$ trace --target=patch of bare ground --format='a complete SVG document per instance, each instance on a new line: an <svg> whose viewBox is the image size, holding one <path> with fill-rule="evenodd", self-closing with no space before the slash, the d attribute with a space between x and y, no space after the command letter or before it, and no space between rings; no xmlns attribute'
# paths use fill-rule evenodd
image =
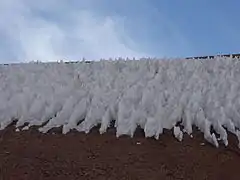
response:
<svg viewBox="0 0 240 180"><path fill-rule="evenodd" d="M194 139L185 134L182 142L178 142L173 136L171 131L166 131L161 135L159 140L144 137L142 130L138 129L133 139L127 136L116 138L114 129L110 129L107 133L100 135L96 127L88 134L81 133L73 131L65 135L61 134L59 129L52 130L46 134L39 133L34 127L27 131L15 132L14 127L11 126L0 132L0 180L7 180L74 180L79 179L88 180L92 179L101 180L157 180L161 179L204 180L219 180L223 179L234 180L239 180L240 155L240 151L237 146L237 140L233 135L229 135L229 146L225 148L222 144L218 149L205 142L202 133L195 130Z"/></svg>

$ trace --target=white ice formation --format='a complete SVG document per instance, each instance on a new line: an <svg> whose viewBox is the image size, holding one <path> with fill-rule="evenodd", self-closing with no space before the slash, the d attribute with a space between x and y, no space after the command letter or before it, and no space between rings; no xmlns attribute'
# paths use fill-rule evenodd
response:
<svg viewBox="0 0 240 180"><path fill-rule="evenodd" d="M115 120L116 136L126 135L133 136L135 131L138 126L144 129L145 136L158 138L163 133L163 129L172 129L174 137L181 141L185 132L191 136L193 126L197 127L203 134L207 141L218 147L221 141L226 147L228 143L228 132L235 134L240 142L240 63L238 59L220 57L215 59L197 60L188 60L182 59L170 60L143 59L138 61L130 60L103 61L88 63L82 62L71 64L57 63L24 64L0 65L0 130L6 128L12 121L17 120L16 129L27 123L26 131L30 126L46 124L38 130L44 133L54 127L62 127L62 133L67 133L72 129L87 133L95 126L100 125L99 133L104 133L110 125L111 121Z"/></svg>

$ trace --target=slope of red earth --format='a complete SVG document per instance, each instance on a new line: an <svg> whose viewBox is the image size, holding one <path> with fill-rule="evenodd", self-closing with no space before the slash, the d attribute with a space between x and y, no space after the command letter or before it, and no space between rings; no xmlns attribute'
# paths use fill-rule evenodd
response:
<svg viewBox="0 0 240 180"><path fill-rule="evenodd" d="M133 138L124 136L119 138L115 138L115 130L111 129L106 133L101 136L95 128L88 134L81 133L73 131L66 135L61 134L58 128L46 134L42 134L32 127L27 131L16 132L12 126L0 132L0 180L75 180L79 179L88 180L92 179L101 180L157 180L161 179L204 180L240 180L240 151L237 147L237 139L232 135L229 136L229 147L225 148L222 144L218 149L208 144L204 141L203 136L200 132L194 133L194 139L185 134L183 142L178 142L173 136L171 131L165 131L158 141L151 138L145 138L142 130L138 130Z"/></svg>

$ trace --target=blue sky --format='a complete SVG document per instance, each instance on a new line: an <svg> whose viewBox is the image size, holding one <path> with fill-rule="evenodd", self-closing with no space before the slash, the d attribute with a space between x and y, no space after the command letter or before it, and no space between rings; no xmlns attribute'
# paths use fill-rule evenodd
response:
<svg viewBox="0 0 240 180"><path fill-rule="evenodd" d="M240 7L240 2L237 0L186 0L182 1L176 0L43 0L39 1L25 0L0 0L0 62L19 62L35 60L48 61L63 59L72 60L78 60L83 57L93 60L97 60L101 58L118 57L141 57L145 56L158 57L180 57L206 55L211 55L221 53L235 53L240 51L240 23L238 7Z"/></svg>

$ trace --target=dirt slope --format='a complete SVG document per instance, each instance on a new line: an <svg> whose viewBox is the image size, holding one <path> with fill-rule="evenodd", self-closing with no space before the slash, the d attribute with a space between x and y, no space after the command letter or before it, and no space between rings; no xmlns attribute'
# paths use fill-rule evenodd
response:
<svg viewBox="0 0 240 180"><path fill-rule="evenodd" d="M158 141L151 139L145 139L141 130L138 130L134 138L124 137L116 138L114 134L114 129L109 130L107 134L101 135L95 129L89 134L74 132L64 135L60 134L59 130L55 129L47 134L42 134L33 129L22 132L15 132L12 126L0 132L0 180L63 180L74 180L79 179L88 180L93 179L100 180L113 180L117 179L134 180L149 180L170 179L219 180L223 179L234 180L239 180L240 154L235 137L229 136L230 144L228 148L221 147L217 149L206 143L201 145L204 141L201 133L195 134L193 139L185 135L183 142L179 142L172 136L170 131L166 132L162 135Z"/></svg>

